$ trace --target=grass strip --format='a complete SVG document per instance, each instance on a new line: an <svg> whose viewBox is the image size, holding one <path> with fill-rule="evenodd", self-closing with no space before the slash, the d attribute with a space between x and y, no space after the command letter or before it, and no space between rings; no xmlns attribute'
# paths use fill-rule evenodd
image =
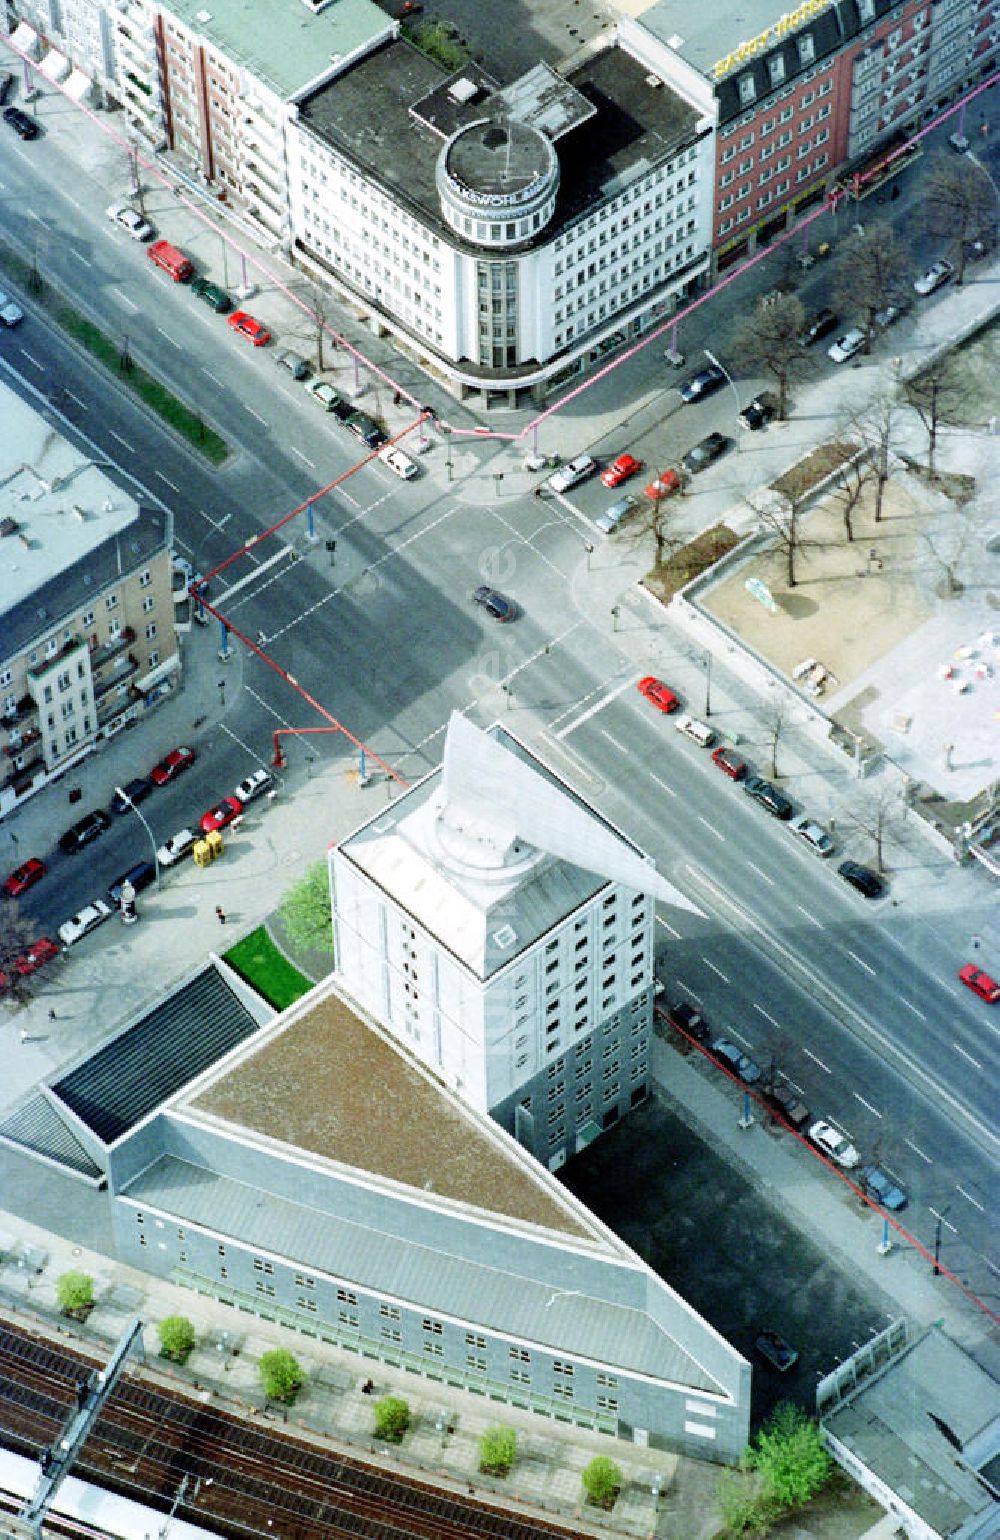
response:
<svg viewBox="0 0 1000 1540"><path fill-rule="evenodd" d="M278 1010L283 1010L311 989L313 984L291 964L274 945L262 925L224 953L225 961L263 997Z"/></svg>

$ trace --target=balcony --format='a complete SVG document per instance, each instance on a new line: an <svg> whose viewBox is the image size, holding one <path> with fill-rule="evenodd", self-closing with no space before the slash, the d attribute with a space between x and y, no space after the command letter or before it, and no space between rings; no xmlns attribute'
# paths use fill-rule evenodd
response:
<svg viewBox="0 0 1000 1540"><path fill-rule="evenodd" d="M95 671L117 656L136 641L136 633L132 627L125 627L121 633L106 644L92 649L90 653L91 668Z"/></svg>
<svg viewBox="0 0 1000 1540"><path fill-rule="evenodd" d="M0 730L14 731L18 729L18 724L37 713L37 705L32 695L28 694L21 697L16 703L12 711L4 713L0 719Z"/></svg>
<svg viewBox="0 0 1000 1540"><path fill-rule="evenodd" d="M79 635L75 635L56 652L50 656L46 657L43 663L27 670L27 677L30 682L37 682L45 677L54 669L60 666L75 653L86 646L85 639Z"/></svg>
<svg viewBox="0 0 1000 1540"><path fill-rule="evenodd" d="M106 679L94 682L94 691L95 701L99 701L103 698L113 689L137 672L140 666L139 659L133 654L128 654L127 658L120 659L113 673Z"/></svg>

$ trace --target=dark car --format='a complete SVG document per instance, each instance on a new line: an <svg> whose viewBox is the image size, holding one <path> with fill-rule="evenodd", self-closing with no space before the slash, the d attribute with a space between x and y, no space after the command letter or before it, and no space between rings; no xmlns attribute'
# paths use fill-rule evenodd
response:
<svg viewBox="0 0 1000 1540"><path fill-rule="evenodd" d="M739 420L742 427L751 431L762 429L776 414L778 406L778 399L771 391L763 391L752 400L739 414Z"/></svg>
<svg viewBox="0 0 1000 1540"><path fill-rule="evenodd" d="M388 441L386 434L376 421L367 414L361 411L353 410L346 420L345 424L350 431L370 449L376 450Z"/></svg>
<svg viewBox="0 0 1000 1540"><path fill-rule="evenodd" d="M784 1373L791 1369L799 1358L799 1353L777 1332L772 1329L765 1329L756 1336L754 1346L758 1353L766 1360L769 1365L780 1373Z"/></svg>
<svg viewBox="0 0 1000 1540"><path fill-rule="evenodd" d="M810 1121L810 1111L799 1099L789 1084L777 1084L763 1092L764 1101L788 1124L796 1130L800 1129Z"/></svg>
<svg viewBox="0 0 1000 1540"><path fill-rule="evenodd" d="M718 1038L710 1045L713 1056L749 1085L757 1083L762 1077L762 1069L734 1043L723 1038Z"/></svg>
<svg viewBox="0 0 1000 1540"><path fill-rule="evenodd" d="M845 860L837 868L839 874L844 880L867 898L871 899L879 897L884 892L884 882L877 874L866 867L850 860Z"/></svg>
<svg viewBox="0 0 1000 1540"><path fill-rule="evenodd" d="M98 809L84 816L59 838L59 847L66 853L75 853L111 827L111 817L102 809Z"/></svg>
<svg viewBox="0 0 1000 1540"><path fill-rule="evenodd" d="M0 104L5 103L14 83L14 76L12 72L7 70L0 70Z"/></svg>
<svg viewBox="0 0 1000 1540"><path fill-rule="evenodd" d="M730 448L732 442L724 433L712 432L697 444L683 456L682 463L690 473L695 474L710 466Z"/></svg>
<svg viewBox="0 0 1000 1540"><path fill-rule="evenodd" d="M224 289L203 277L197 277L191 282L190 291L199 298L218 314L227 314L232 311L233 305L232 301Z"/></svg>
<svg viewBox="0 0 1000 1540"><path fill-rule="evenodd" d="M904 1191L878 1166L870 1165L863 1169L860 1180L865 1193L882 1207L893 1212L899 1212L907 1206L908 1199Z"/></svg>
<svg viewBox="0 0 1000 1540"><path fill-rule="evenodd" d="M18 108L8 106L3 113L4 122L11 126L22 140L32 140L38 137L40 133L40 127L36 121Z"/></svg>
<svg viewBox="0 0 1000 1540"><path fill-rule="evenodd" d="M667 1014L672 1022L689 1037L702 1044L708 1044L711 1036L711 1030L708 1023L698 1010L686 1002L678 1002L669 1006Z"/></svg>
<svg viewBox="0 0 1000 1540"><path fill-rule="evenodd" d="M476 603L484 607L489 615L502 622L507 622L513 618L515 611L515 606L510 599L488 585L481 585L473 592L473 598Z"/></svg>
<svg viewBox="0 0 1000 1540"><path fill-rule="evenodd" d="M726 376L723 370L715 365L709 365L691 377L680 385L679 394L685 403L697 402L713 393L725 383Z"/></svg>
<svg viewBox="0 0 1000 1540"><path fill-rule="evenodd" d="M117 789L110 805L113 812L120 815L132 811L134 805L140 802L150 795L154 787L154 782L141 776L130 781L122 788Z"/></svg>
<svg viewBox="0 0 1000 1540"><path fill-rule="evenodd" d="M127 880L137 894L155 881L156 873L154 865L147 860L136 863L109 885L107 890L108 898L115 907L120 905L122 888Z"/></svg>
<svg viewBox="0 0 1000 1540"><path fill-rule="evenodd" d="M828 308L822 308L808 319L803 331L798 338L801 346L808 347L834 330L838 324L838 318L835 312Z"/></svg>
<svg viewBox="0 0 1000 1540"><path fill-rule="evenodd" d="M356 409L351 401L340 397L328 410L332 410L333 414L337 420L346 425L350 419L356 414Z"/></svg>
<svg viewBox="0 0 1000 1540"><path fill-rule="evenodd" d="M743 790L761 805L775 818L786 820L792 816L793 805L777 788L759 776L751 776L743 782Z"/></svg>

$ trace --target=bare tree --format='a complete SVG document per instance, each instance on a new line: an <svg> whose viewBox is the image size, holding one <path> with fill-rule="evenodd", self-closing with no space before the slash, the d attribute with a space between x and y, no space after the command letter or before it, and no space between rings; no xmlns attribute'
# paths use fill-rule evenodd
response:
<svg viewBox="0 0 1000 1540"><path fill-rule="evenodd" d="M881 523L886 485L897 470L899 463L893 453L902 415L902 408L898 398L892 391L874 395L865 406L847 413L847 425L852 435L867 452L863 467L859 474L865 485L872 483L875 489L874 506L874 522Z"/></svg>
<svg viewBox="0 0 1000 1540"><path fill-rule="evenodd" d="M908 292L910 256L891 225L877 222L850 236L841 246L834 274L833 302L844 311L862 312L865 332L865 353L869 352L876 327L876 316L891 306L901 307Z"/></svg>
<svg viewBox="0 0 1000 1540"><path fill-rule="evenodd" d="M928 471L933 479L938 432L942 424L958 410L963 397L963 387L953 353L948 353L931 363L928 368L910 382L907 387L907 399L916 411L928 435Z"/></svg>
<svg viewBox="0 0 1000 1540"><path fill-rule="evenodd" d="M0 972L7 980L6 987L13 998L19 1001L24 998L27 987L27 980L15 967L16 961L26 953L36 935L36 928L32 922L22 915L16 903L8 900L5 904L4 922L0 929Z"/></svg>
<svg viewBox="0 0 1000 1540"><path fill-rule="evenodd" d="M867 455L862 454L845 463L836 484L830 489L830 495L839 505L841 509L846 537L849 543L854 540L853 519L863 494L873 477L873 468Z"/></svg>
<svg viewBox="0 0 1000 1540"><path fill-rule="evenodd" d="M809 355L801 340L805 322L805 314L802 304L794 295L776 294L758 302L751 316L736 333L731 349L732 356L738 367L764 370L772 376L778 387L778 420L786 420L789 382L806 364Z"/></svg>
<svg viewBox="0 0 1000 1540"><path fill-rule="evenodd" d="M324 342L329 342L334 349L337 345L337 336L334 330L329 324L334 307L334 298L331 292L318 282L311 282L306 285L303 296L315 326L315 339L318 371L324 370Z"/></svg>
<svg viewBox="0 0 1000 1540"><path fill-rule="evenodd" d="M963 284L967 255L967 243L991 227L995 221L996 195L991 178L970 155L951 159L938 154L929 161L923 184L922 202L929 233L948 238L957 264L956 284Z"/></svg>
<svg viewBox="0 0 1000 1540"><path fill-rule="evenodd" d="M922 538L943 576L937 591L942 598L953 598L964 591L964 586L957 574L958 565L966 548L971 532L969 516L956 510L950 515L947 527L932 533L923 530Z"/></svg>
<svg viewBox="0 0 1000 1540"><path fill-rule="evenodd" d="M774 778L780 778L778 767L778 750L783 731L786 724L784 709L780 704L764 710L761 721L766 733L767 748L770 756L770 775Z"/></svg>
<svg viewBox="0 0 1000 1540"><path fill-rule="evenodd" d="M773 548L781 554L785 561L787 586L793 589L797 583L796 563L800 552L816 546L817 542L802 535L799 523L801 503L781 494L770 492L767 496L749 504L759 519L764 530L774 537Z"/></svg>
<svg viewBox="0 0 1000 1540"><path fill-rule="evenodd" d="M685 544L685 538L674 532L673 525L677 500L683 490L683 476L679 469L676 473L681 479L681 488L673 491L666 488L652 499L644 499L642 505L630 519L627 529L632 541L637 543L651 534L655 544L655 567L660 570L671 556ZM656 484L661 482L665 473L660 472Z"/></svg>
<svg viewBox="0 0 1000 1540"><path fill-rule="evenodd" d="M885 874L885 845L888 837L898 825L905 811L895 788L887 787L862 799L855 814L855 820L859 828L870 836L874 844L874 857L877 870L881 874Z"/></svg>

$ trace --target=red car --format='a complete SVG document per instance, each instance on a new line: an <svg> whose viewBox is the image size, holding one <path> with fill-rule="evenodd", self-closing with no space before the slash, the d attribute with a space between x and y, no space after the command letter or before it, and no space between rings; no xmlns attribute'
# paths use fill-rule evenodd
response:
<svg viewBox="0 0 1000 1540"><path fill-rule="evenodd" d="M255 347L267 344L271 338L270 332L259 322L246 312L238 310L227 316L227 324L236 331L247 337Z"/></svg>
<svg viewBox="0 0 1000 1540"><path fill-rule="evenodd" d="M735 781L743 780L747 773L747 765L734 751L724 746L720 746L712 752L711 758L724 774Z"/></svg>
<svg viewBox="0 0 1000 1540"><path fill-rule="evenodd" d="M159 763L151 770L149 778L158 786L167 784L194 763L196 756L194 751L187 747L178 747L172 751Z"/></svg>
<svg viewBox="0 0 1000 1540"><path fill-rule="evenodd" d="M205 834L227 826L244 812L244 804L234 796L227 796L202 816L199 826Z"/></svg>
<svg viewBox="0 0 1000 1540"><path fill-rule="evenodd" d="M19 896L41 879L47 872L47 865L38 858L30 858L7 878L3 885L3 891L6 896L14 898Z"/></svg>
<svg viewBox="0 0 1000 1540"><path fill-rule="evenodd" d="M642 468L642 462L638 460L629 453L624 453L616 458L603 472L600 480L609 488L617 487L638 473Z"/></svg>
<svg viewBox="0 0 1000 1540"><path fill-rule="evenodd" d="M982 999L988 1003L995 1003L1000 1001L1000 983L978 968L973 964L967 964L959 971L959 977L961 981Z"/></svg>
<svg viewBox="0 0 1000 1540"><path fill-rule="evenodd" d="M672 495L679 491L683 485L681 476L675 470L668 469L661 472L645 489L645 494L650 500L655 502Z"/></svg>
<svg viewBox="0 0 1000 1540"><path fill-rule="evenodd" d="M13 965L15 969L21 976L28 976L46 963L59 955L60 948L56 942L47 937L41 937L32 943L27 952L18 958Z"/></svg>
<svg viewBox="0 0 1000 1540"><path fill-rule="evenodd" d="M637 687L640 693L655 705L663 712L668 714L678 709L681 704L677 696L660 680L652 676L646 676L639 681Z"/></svg>

